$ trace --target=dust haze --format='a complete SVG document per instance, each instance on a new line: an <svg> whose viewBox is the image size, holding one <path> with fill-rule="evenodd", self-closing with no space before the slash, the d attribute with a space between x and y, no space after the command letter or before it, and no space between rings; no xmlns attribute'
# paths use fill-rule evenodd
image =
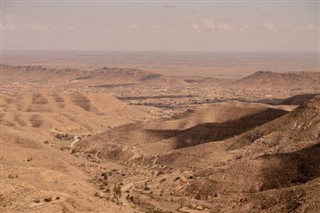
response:
<svg viewBox="0 0 320 213"><path fill-rule="evenodd" d="M319 3L315 2L251 2L243 3L246 7L237 2L188 3L184 2L153 3L123 2L118 3L61 1L43 2L1 2L1 92L0 96L1 148L0 157L1 169L0 212L69 212L146 213L175 212L179 213L252 212L320 212L320 80L319 53Z"/></svg>

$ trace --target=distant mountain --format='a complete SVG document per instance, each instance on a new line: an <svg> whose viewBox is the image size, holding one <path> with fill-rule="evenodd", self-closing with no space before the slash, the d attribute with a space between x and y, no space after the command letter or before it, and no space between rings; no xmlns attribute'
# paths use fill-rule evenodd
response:
<svg viewBox="0 0 320 213"><path fill-rule="evenodd" d="M279 89L284 88L289 89L312 88L320 86L320 72L297 72L281 73L277 73L269 71L258 71L253 74L236 81L230 87L244 88L263 89Z"/></svg>
<svg viewBox="0 0 320 213"><path fill-rule="evenodd" d="M63 69L59 69L47 68L39 66L16 66L4 65L0 65L1 66L2 78L2 83L6 83L25 82L25 81L32 82L44 82L48 81L52 82L59 81L59 82L64 81L69 81L73 79L78 78L86 74L87 72L82 70L76 69L67 68Z"/></svg>
<svg viewBox="0 0 320 213"><path fill-rule="evenodd" d="M316 88L320 88L320 72L303 72L281 73L277 73L269 71L259 71L253 74L238 80L212 77L192 76L169 76L133 68L119 68L115 67L111 68L105 67L91 71L70 68L60 69L47 68L39 66L19 66L1 65L2 79L2 83L29 82L38 83L51 82L80 83L95 86L107 87L114 85L131 85L135 84L152 85L192 86L206 87L231 88L267 89L289 89Z"/></svg>
<svg viewBox="0 0 320 213"><path fill-rule="evenodd" d="M92 81L103 83L114 84L121 84L125 83L138 84L153 84L151 85L164 84L182 86L188 85L188 83L184 81L184 79L180 77L171 76L167 76L155 73L149 71L145 71L137 69L129 68L111 68L103 67L105 68L97 69L91 76Z"/></svg>
<svg viewBox="0 0 320 213"><path fill-rule="evenodd" d="M52 69L46 68L39 66L19 66L1 65L1 69L3 76L3 83L26 82L24 81L33 82L39 82L37 83L46 82L75 82L92 85L98 85L102 86L106 85L125 84L150 84L154 85L159 84L165 84L179 86L184 86L190 84L184 80L184 77L166 76L152 72L129 68L111 68L105 67L92 71L88 71L76 69L69 68L61 69Z"/></svg>

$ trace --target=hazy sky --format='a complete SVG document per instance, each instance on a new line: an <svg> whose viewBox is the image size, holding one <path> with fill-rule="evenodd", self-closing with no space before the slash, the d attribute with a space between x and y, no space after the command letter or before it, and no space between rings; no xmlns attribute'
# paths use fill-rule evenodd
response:
<svg viewBox="0 0 320 213"><path fill-rule="evenodd" d="M111 51L115 50L146 51L298 51L319 52L319 1L308 1L304 0L298 1L230 1L226 2L220 1L211 2L207 1L185 1L147 2L137 1L133 2L79 1L27 1L1 0L2 4L1 25L3 50L102 50Z"/></svg>

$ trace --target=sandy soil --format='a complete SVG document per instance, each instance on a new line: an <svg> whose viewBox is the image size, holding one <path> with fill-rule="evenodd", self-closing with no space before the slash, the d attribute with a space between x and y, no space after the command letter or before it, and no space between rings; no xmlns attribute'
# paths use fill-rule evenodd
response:
<svg viewBox="0 0 320 213"><path fill-rule="evenodd" d="M197 76L169 76L135 69L113 68L103 68L92 71L62 68L47 68L36 66L0 66L5 75L2 83L0 101L1 141L1 179L0 212L188 212L192 213L213 212L320 212L320 169L319 165L320 119L319 72L288 73L284 74L259 72L244 78L230 80Z"/></svg>

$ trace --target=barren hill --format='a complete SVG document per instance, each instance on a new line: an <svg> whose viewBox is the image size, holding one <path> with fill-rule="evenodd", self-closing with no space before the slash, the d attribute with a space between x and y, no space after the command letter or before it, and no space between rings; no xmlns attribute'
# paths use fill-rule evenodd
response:
<svg viewBox="0 0 320 213"><path fill-rule="evenodd" d="M281 73L277 73L269 71L258 71L253 74L243 78L235 82L231 85L232 87L243 88L266 89L293 89L310 88L314 88L314 87L318 88L320 84L320 72L301 72Z"/></svg>
<svg viewBox="0 0 320 213"><path fill-rule="evenodd" d="M300 94L304 91L294 89L319 86L318 72L283 73L260 72L236 81L196 76L174 77L136 69L106 67L92 71L69 69L50 69L37 66L2 66L3 85L0 97L1 186L0 201L0 212L7 212L177 212L202 213L215 212L317 212L320 208L320 169L319 165L320 121L320 96L302 94L290 98L277 105L271 105L251 102L268 97L277 100L283 100L291 94ZM251 92L260 85L264 89L277 89L272 92L259 91ZM168 108L149 107L154 103L165 104ZM113 96L125 97L129 92L131 96L123 102ZM281 88L283 92L279 98L277 94ZM100 89L111 85L111 89ZM130 86L143 83L143 86ZM158 84L162 86L149 87Z"/></svg>
<svg viewBox="0 0 320 213"><path fill-rule="evenodd" d="M310 209L311 213L320 206L315 203L315 196L320 192L316 187L320 182L319 164L320 114L320 97L315 97L308 102L290 112L285 112L286 107L280 108L261 105L249 105L234 103L217 105L187 114L181 119L157 123L121 126L79 143L75 151L96 157L101 160L126 162L131 165L142 165L152 168L157 175L145 181L149 189L153 192L153 196L160 194L167 196L183 196L202 201L215 201L207 206L218 211L230 212L244 211L260 212L265 210L273 212ZM149 202L147 198L142 198L137 191L131 190L132 195L139 198L139 202ZM135 188L143 187L136 183ZM237 205L237 211L232 206ZM160 191L164 187L168 190ZM120 134L124 132L128 133L126 135Z"/></svg>
<svg viewBox="0 0 320 213"><path fill-rule="evenodd" d="M105 153L102 158L119 160L131 158L134 154L129 147L135 147L135 158L143 153L148 156L159 154L164 154L171 150L178 149L199 144L227 139L283 115L287 112L280 107L275 108L257 104L234 103L222 103L203 107L192 113L188 113L184 117L179 119L152 123L128 125L122 126L105 132L83 141L76 146L76 151L93 153L97 152L101 153ZM112 156L113 150L118 150L120 158ZM123 157L124 153L128 153L127 157ZM125 136L121 132L126 132Z"/></svg>
<svg viewBox="0 0 320 213"><path fill-rule="evenodd" d="M129 106L109 94L101 93L67 92L55 92L48 90L49 91L31 92L27 94L5 95L1 94L1 127L23 134L28 134L33 135L37 133L43 137L48 137L49 133L56 132L75 134L87 134L93 131L101 131L105 129L120 125L139 121L142 119L148 119L151 115L147 114L149 110L157 111L157 108L147 107L143 107ZM112 119L117 116L116 120Z"/></svg>
<svg viewBox="0 0 320 213"><path fill-rule="evenodd" d="M229 153L235 157L233 162L220 171L215 173L211 178L207 179L207 186L202 187L209 187L216 192L219 191L258 192L273 189L283 190L284 196L291 196L291 192L285 189L287 187L295 188L296 186L307 193L315 193L308 189L310 184L319 182L320 172L319 162L320 158L318 154L319 149L320 129L320 98L319 96L312 99L306 104L279 118L258 127L239 136L226 141L226 146L230 141L232 145L227 148L226 155ZM311 204L307 200L305 206ZM186 190L192 190L189 186ZM214 145L209 144L208 146L214 147ZM199 182L198 184L204 184Z"/></svg>
<svg viewBox="0 0 320 213"><path fill-rule="evenodd" d="M107 87L111 85L131 85L136 84L151 85L188 86L192 85L202 87L236 88L263 89L287 89L318 88L320 84L320 72L303 72L281 73L277 73L269 71L259 71L253 74L238 80L230 79L225 79L213 77L189 76L169 76L142 70L130 68L119 68L115 67L111 68L105 67L91 71L81 70L68 68L60 69L47 68L39 66L19 66L1 65L1 68L3 76L2 83L12 83L23 82L40 83L51 82L78 83L103 87Z"/></svg>
<svg viewBox="0 0 320 213"><path fill-rule="evenodd" d="M94 71L97 72L92 77L88 76L87 80L92 79L90 80L96 79L95 84L99 78L99 83L112 84L139 84L137 83L146 84L165 84L169 85L184 86L188 84L181 78L179 77L170 76L166 76L148 71L138 70L140 69L124 68L109 68L105 67Z"/></svg>
<svg viewBox="0 0 320 213"><path fill-rule="evenodd" d="M1 133L0 138L1 154L0 158L1 164L1 191L0 195L1 203L0 212L105 212L107 208L112 212L133 212L129 206L120 206L104 197L103 199L96 186L92 181L98 170L102 169L101 165L94 163L70 154L74 145L80 140L98 132L120 125L147 120L153 116L148 113L149 110L158 111L151 107L141 107L129 106L110 95L103 93L68 91L63 92L47 90L37 91L30 90L28 93L0 94L0 113ZM109 168L119 168L116 164L111 162L103 165Z"/></svg>
<svg viewBox="0 0 320 213"><path fill-rule="evenodd" d="M320 206L314 203L314 196L320 193L316 186L320 184L320 159L319 155L320 133L320 97L318 96L289 113L230 139L219 142L213 142L175 151L159 158L158 162L162 164L181 167L190 164L199 169L196 174L200 177L190 181L183 181L182 186L171 188L177 195L186 195L198 199L210 200L213 196L216 203L228 201L230 194L237 193L242 198L237 201L238 211L251 211L255 212L266 211L276 212L281 211L293 211L300 212L307 208L311 212L315 212ZM224 211L233 212L230 207L217 205L216 208ZM259 200L252 209L252 203ZM172 178L177 174L172 174Z"/></svg>
<svg viewBox="0 0 320 213"><path fill-rule="evenodd" d="M317 143L320 136L320 96L315 96L315 97L281 118L273 121L255 129L241 136L236 141L229 149L237 149L246 147L250 149L256 149L251 153L256 153L260 150L266 151L267 147L269 152L290 152L302 149Z"/></svg>
<svg viewBox="0 0 320 213"><path fill-rule="evenodd" d="M143 71L138 69L126 68L111 68L105 67L92 71L88 71L68 68L64 69L59 69L47 68L39 66L19 66L1 65L1 68L3 76L3 83L29 82L34 83L57 82L75 82L92 85L99 85L99 86L119 84L156 84L163 84L179 86L184 86L189 84L183 80L185 79L181 77L170 76L166 76L147 71Z"/></svg>
<svg viewBox="0 0 320 213"><path fill-rule="evenodd" d="M203 179L192 181L184 186L184 189L180 189L175 193L182 194L186 194L190 196L216 196L216 194L231 192L250 193L256 193L251 196L245 196L247 200L252 199L252 196L268 199L270 199L268 193L271 193L277 197L276 200L270 200L267 202L260 201L261 206L258 208L267 209L270 211L288 211L292 208L296 208L300 210L307 208L319 208L313 205L313 201L303 199L310 195L314 196L320 190L314 190L315 185L319 184L320 178L319 156L320 130L320 97L316 96L304 105L281 117L272 121L262 125L219 144L213 142L190 149L181 150L174 153L175 159L170 161L181 166L182 159L187 160L186 156L200 155L202 149L201 159L192 158L198 163L192 165L198 165L203 168L215 163L217 168L205 169L198 173L203 175ZM296 198L292 198L296 193L300 194ZM239 205L245 208L246 202ZM201 188L201 194L197 189ZM266 191L271 189L275 191Z"/></svg>
<svg viewBox="0 0 320 213"><path fill-rule="evenodd" d="M47 82L54 82L69 81L84 75L86 71L75 69L67 68L63 69L59 69L47 68L39 66L16 66L4 65L0 65L2 74L2 83L28 82L42 83Z"/></svg>
<svg viewBox="0 0 320 213"><path fill-rule="evenodd" d="M38 138L31 139L16 135L18 133L7 133L2 129L0 137L1 147L1 171L0 175L1 183L1 191L0 198L1 200L0 211L6 213L30 212L37 213L46 212L50 213L63 212L106 212L106 209L111 212L124 212L129 213L133 210L128 206L120 206L113 202L100 198L95 185L88 181L93 175L89 168L95 168L98 166L85 160L71 155L67 151L54 149L51 143L47 143L39 142ZM106 165L111 168L118 168L113 163Z"/></svg>

